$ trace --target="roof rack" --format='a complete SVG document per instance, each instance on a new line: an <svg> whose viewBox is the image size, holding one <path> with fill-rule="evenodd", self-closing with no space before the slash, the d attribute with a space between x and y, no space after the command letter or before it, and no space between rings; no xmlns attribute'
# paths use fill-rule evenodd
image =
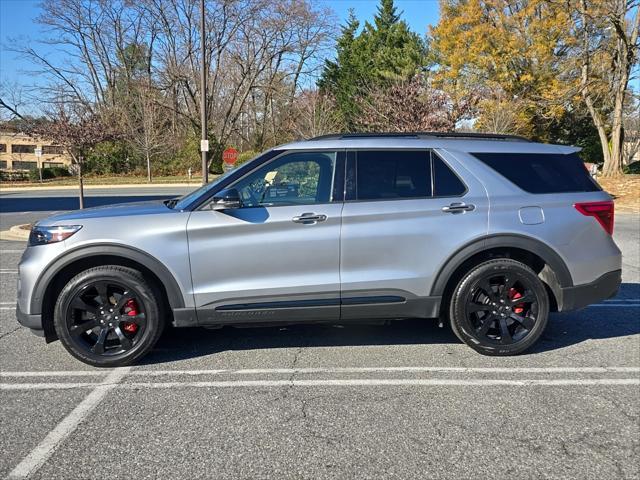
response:
<svg viewBox="0 0 640 480"><path fill-rule="evenodd" d="M308 141L312 141L334 139L343 139L374 138L379 137L386 138L459 138L513 141L530 142L530 140L522 136L486 133L464 132L382 132L378 133L374 132L366 132L364 133L347 133L322 135L308 139Z"/></svg>

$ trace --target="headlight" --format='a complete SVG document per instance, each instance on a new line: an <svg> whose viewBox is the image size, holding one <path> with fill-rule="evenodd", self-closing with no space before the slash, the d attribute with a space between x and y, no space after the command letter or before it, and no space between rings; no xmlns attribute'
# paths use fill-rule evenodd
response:
<svg viewBox="0 0 640 480"><path fill-rule="evenodd" d="M63 226L34 226L30 233L28 245L33 246L42 245L59 242L65 240L74 234L83 227L79 225L67 225Z"/></svg>

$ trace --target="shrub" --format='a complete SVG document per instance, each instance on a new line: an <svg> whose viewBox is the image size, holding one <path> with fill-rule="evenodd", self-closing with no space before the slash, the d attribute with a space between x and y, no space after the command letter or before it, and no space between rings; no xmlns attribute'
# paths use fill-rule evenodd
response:
<svg viewBox="0 0 640 480"><path fill-rule="evenodd" d="M91 173L98 175L108 175L129 173L141 164L140 159L136 157L125 142L119 141L107 141L96 145L86 159L83 168L84 173L90 174Z"/></svg>
<svg viewBox="0 0 640 480"><path fill-rule="evenodd" d="M640 174L640 161L635 161L624 167L624 173L629 174Z"/></svg>
<svg viewBox="0 0 640 480"><path fill-rule="evenodd" d="M56 178L61 177L67 177L71 175L68 169L64 167L51 167L47 168L42 168L42 179L44 180ZM38 169L33 169L28 172L29 181L36 182L40 181L40 173Z"/></svg>

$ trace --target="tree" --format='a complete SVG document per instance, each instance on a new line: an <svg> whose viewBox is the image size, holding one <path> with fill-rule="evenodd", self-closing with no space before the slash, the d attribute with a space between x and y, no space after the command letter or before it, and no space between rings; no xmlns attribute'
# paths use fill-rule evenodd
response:
<svg viewBox="0 0 640 480"><path fill-rule="evenodd" d="M304 90L297 95L295 99L291 110L290 123L287 125L294 137L307 139L326 134L337 132L341 130L341 124L335 109L336 105L334 100L330 95L321 93L318 89L312 90Z"/></svg>
<svg viewBox="0 0 640 480"><path fill-rule="evenodd" d="M640 21L639 2L635 0L578 0L573 3L573 34L576 38L575 47L576 65L579 70L579 91L587 107L599 135L604 159L603 176L615 176L623 173L623 124L624 110L629 97L628 86L632 69L637 61L640 48L639 35Z"/></svg>
<svg viewBox="0 0 640 480"><path fill-rule="evenodd" d="M446 90L484 88L489 92L500 92L500 97L510 105L518 104L520 129L535 139L554 142L572 138L573 134L557 137L557 133L576 131L572 122L584 118L584 111L591 117L595 130L581 129L585 133L599 138L603 155L605 176L622 172L622 115L628 95L628 86L631 70L638 57L638 0L443 0L440 23L432 30L432 46L437 65L436 78ZM494 114L495 102L482 102L478 125L490 123L482 116Z"/></svg>
<svg viewBox="0 0 640 480"><path fill-rule="evenodd" d="M517 114L511 116L517 130L536 139L548 141L547 126L562 115L567 105L567 92L572 87L562 76L564 59L567 55L569 47L564 43L570 23L570 17L564 3L541 0L442 0L440 21L431 31L432 39L430 44L437 67L435 77L438 85L451 93L482 90L485 100L481 105L478 125L483 126L492 123L490 118L496 114L495 107L504 104L510 108L517 106Z"/></svg>
<svg viewBox="0 0 640 480"><path fill-rule="evenodd" d="M84 208L83 167L85 161L92 148L97 144L104 141L116 139L118 135L111 124L104 119L85 107L61 102L48 114L48 121L44 122L32 123L30 131L31 134L54 140L56 144L62 146L71 157L78 177L79 193L79 209Z"/></svg>
<svg viewBox="0 0 640 480"><path fill-rule="evenodd" d="M156 89L145 80L138 82L130 97L133 102L133 107L124 112L122 119L125 126L126 138L145 160L146 164L148 183L152 182L152 159L166 148L168 141L167 134L168 126L166 109L162 107Z"/></svg>
<svg viewBox="0 0 640 480"><path fill-rule="evenodd" d="M168 136L182 143L200 131L200 32L195 26L199 21L199 0L120 0L106 1L84 0L50 0L43 3L38 22L46 27L50 37L35 44L14 43L11 49L30 59L43 79L35 92L42 104L56 104L63 96L65 102L80 104L102 117L106 114L131 120L118 122L122 132L143 156L150 157L147 124L160 115L153 129L165 129ZM206 0L205 50L208 89L206 95L210 143L214 146L210 164L219 163L224 146L242 141L264 147L277 144L289 134L283 127L288 124L289 110L302 85L311 84L334 35L335 16L315 0ZM66 55L49 55L49 49L62 50ZM139 122L139 128L131 128L133 119ZM2 99L9 107L11 102L2 94ZM156 162L164 164L166 159L157 158ZM175 149L184 150L184 142Z"/></svg>
<svg viewBox="0 0 640 480"><path fill-rule="evenodd" d="M327 61L318 84L321 91L331 94L335 99L347 131L356 129L360 112L358 98L366 94L366 89L389 82L408 80L422 70L425 62L426 48L421 38L415 33L410 31L407 23L401 20L392 0L382 0L372 24L366 21L361 32L357 34L360 25L352 11L338 39L336 57L334 61Z"/></svg>
<svg viewBox="0 0 640 480"><path fill-rule="evenodd" d="M382 131L405 132L430 131L453 131L459 121L471 117L477 100L470 96L461 101L453 99L442 90L435 89L428 83L423 75L417 75L409 80L401 80L371 87L365 96L358 97L359 108L361 113L357 125L360 131Z"/></svg>

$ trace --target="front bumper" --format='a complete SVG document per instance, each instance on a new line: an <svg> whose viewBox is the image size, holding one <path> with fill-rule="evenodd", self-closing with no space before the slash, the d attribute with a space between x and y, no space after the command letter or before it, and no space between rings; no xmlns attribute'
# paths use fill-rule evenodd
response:
<svg viewBox="0 0 640 480"><path fill-rule="evenodd" d="M41 314L27 314L23 312L17 304L16 307L16 316L19 323L23 326L29 328L33 330L43 330Z"/></svg>
<svg viewBox="0 0 640 480"><path fill-rule="evenodd" d="M558 311L576 310L605 299L611 298L617 294L621 281L621 269L606 273L591 283L564 288L561 289L561 294L558 300Z"/></svg>

